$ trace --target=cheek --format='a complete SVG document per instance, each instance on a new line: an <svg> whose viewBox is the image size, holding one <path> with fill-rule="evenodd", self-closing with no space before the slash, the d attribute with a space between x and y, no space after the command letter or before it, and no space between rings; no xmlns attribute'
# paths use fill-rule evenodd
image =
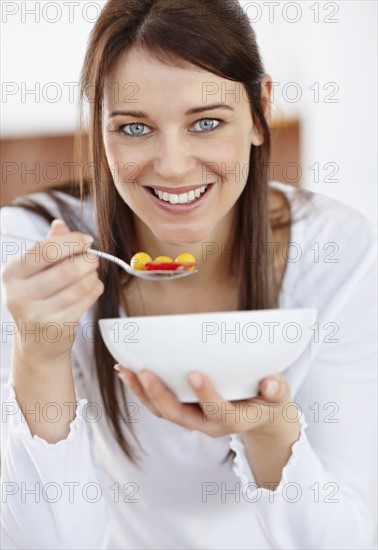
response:
<svg viewBox="0 0 378 550"><path fill-rule="evenodd" d="M240 131L241 132L236 132L224 137L215 144L214 152L218 157L222 155L224 161L235 162L242 162L246 159L249 160L249 153L251 146L251 142L248 135L244 132Z"/></svg>
<svg viewBox="0 0 378 550"><path fill-rule="evenodd" d="M121 169L129 162L132 161L130 154L125 147L118 143L105 142L105 151L109 166L116 165Z"/></svg>
<svg viewBox="0 0 378 550"><path fill-rule="evenodd" d="M133 154L133 151L127 150L122 144L110 143L105 143L105 152L109 168L113 177L113 180L118 190L123 193L127 192L131 185L138 180L141 167L142 158L137 155Z"/></svg>
<svg viewBox="0 0 378 550"><path fill-rule="evenodd" d="M217 160L214 165L217 169L218 173L221 175L222 179L239 186L245 184L248 178L250 157L251 143L242 139L231 139L223 143L217 150Z"/></svg>

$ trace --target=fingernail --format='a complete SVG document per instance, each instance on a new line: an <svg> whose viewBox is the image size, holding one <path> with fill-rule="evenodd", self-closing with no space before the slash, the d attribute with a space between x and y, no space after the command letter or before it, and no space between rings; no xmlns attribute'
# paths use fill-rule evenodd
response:
<svg viewBox="0 0 378 550"><path fill-rule="evenodd" d="M58 219L54 219L51 223L51 227L56 227L54 226L59 225L63 224L66 225L63 219L57 218Z"/></svg>
<svg viewBox="0 0 378 550"><path fill-rule="evenodd" d="M139 372L138 377L144 389L148 390L148 389L150 385L150 381L149 377L147 373L140 373Z"/></svg>
<svg viewBox="0 0 378 550"><path fill-rule="evenodd" d="M269 379L267 382L266 386L265 391L266 396L271 397L275 396L277 393L279 389L279 383L274 379Z"/></svg>
<svg viewBox="0 0 378 550"><path fill-rule="evenodd" d="M92 237L92 236L88 234L84 234L84 241L88 244L92 244L94 241L94 237Z"/></svg>
<svg viewBox="0 0 378 550"><path fill-rule="evenodd" d="M200 375L196 373L191 373L189 376L189 380L191 384L194 388L199 389L202 385L202 380Z"/></svg>
<svg viewBox="0 0 378 550"><path fill-rule="evenodd" d="M114 367L115 370L119 372L120 372L120 369L119 364L116 364Z"/></svg>

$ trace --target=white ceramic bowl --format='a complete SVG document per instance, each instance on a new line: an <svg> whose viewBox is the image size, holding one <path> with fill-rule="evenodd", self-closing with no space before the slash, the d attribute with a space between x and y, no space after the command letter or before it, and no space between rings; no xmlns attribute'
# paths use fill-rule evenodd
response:
<svg viewBox="0 0 378 550"><path fill-rule="evenodd" d="M298 358L309 343L312 333L310 327L314 324L317 314L317 309L302 308L294 309L260 310L119 318L113 319L103 319L99 321L101 333L108 350L119 363L137 372L143 369L147 369L157 374L176 395L181 402L198 402L185 377L192 371L200 371L207 374L222 397L227 400L237 400L250 398L258 394L258 384L261 379L269 375L282 372Z"/></svg>

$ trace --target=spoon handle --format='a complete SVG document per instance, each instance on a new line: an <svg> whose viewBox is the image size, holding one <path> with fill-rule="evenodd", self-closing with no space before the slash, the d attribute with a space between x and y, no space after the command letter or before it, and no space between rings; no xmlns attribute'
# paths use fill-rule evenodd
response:
<svg viewBox="0 0 378 550"><path fill-rule="evenodd" d="M133 271L131 267L125 262L119 258L110 254L95 249L89 248L88 247L88 252L92 253L98 256L106 259L120 266L121 267L130 274L133 274Z"/></svg>
<svg viewBox="0 0 378 550"><path fill-rule="evenodd" d="M87 251L96 255L104 258L115 263L121 267L125 270L130 274L134 274L132 268L125 262L119 258L112 255L92 248L88 248ZM7 237L36 244L38 241L22 236L6 232L1 231L1 237Z"/></svg>

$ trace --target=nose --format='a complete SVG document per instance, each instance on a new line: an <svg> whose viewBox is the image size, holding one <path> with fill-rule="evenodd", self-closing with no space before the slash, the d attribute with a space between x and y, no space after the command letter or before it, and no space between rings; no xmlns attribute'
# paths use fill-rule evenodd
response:
<svg viewBox="0 0 378 550"><path fill-rule="evenodd" d="M196 161L191 152L190 146L184 136L180 136L175 132L168 135L160 136L153 164L155 173L163 179L172 182L181 182L185 180L190 172L192 172L196 165Z"/></svg>

